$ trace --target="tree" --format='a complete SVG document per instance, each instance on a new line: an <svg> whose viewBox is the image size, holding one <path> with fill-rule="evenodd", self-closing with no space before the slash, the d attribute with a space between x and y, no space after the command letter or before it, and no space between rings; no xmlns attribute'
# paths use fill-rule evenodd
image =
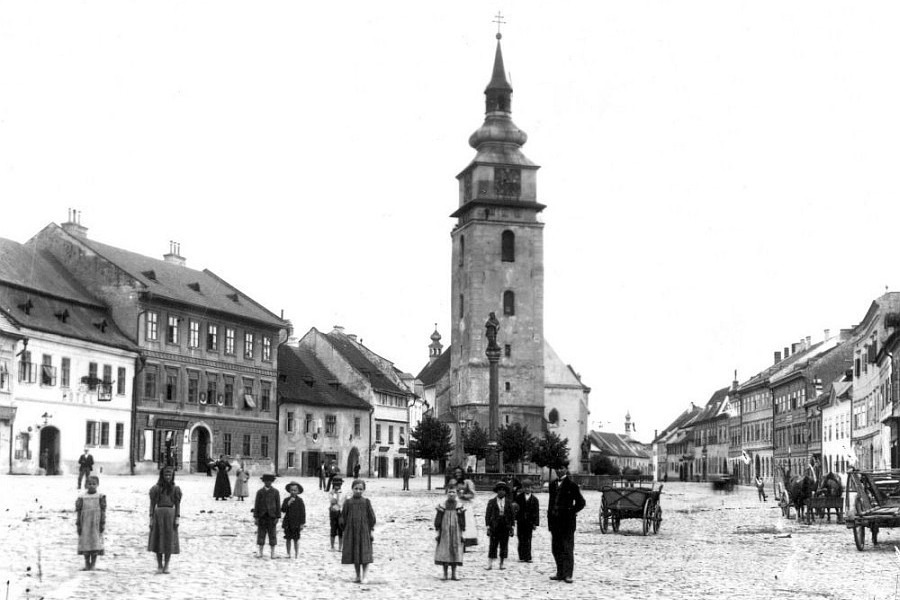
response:
<svg viewBox="0 0 900 600"><path fill-rule="evenodd" d="M499 447L503 454L504 463L509 464L514 464L518 463L531 454L535 447L537 442L536 438L529 432L526 426L516 422L504 427L501 427L498 432L498 439Z"/></svg>
<svg viewBox="0 0 900 600"><path fill-rule="evenodd" d="M473 425L465 430L463 434L463 449L466 454L475 456L479 459L485 459L488 440L488 432L475 421Z"/></svg>
<svg viewBox="0 0 900 600"><path fill-rule="evenodd" d="M454 447L451 441L451 429L448 425L431 416L425 416L410 433L410 450L416 457L431 461L437 461L447 457L453 451ZM431 469L428 468L428 490L431 490Z"/></svg>
<svg viewBox="0 0 900 600"><path fill-rule="evenodd" d="M554 432L547 431L541 439L537 442L536 446L531 455L531 460L540 467L547 467L553 470L568 463L569 452L568 443L568 439L564 439Z"/></svg>
<svg viewBox="0 0 900 600"><path fill-rule="evenodd" d="M591 473L597 475L605 475L618 476L620 473L620 469L608 456L601 454L596 454L591 458L590 465Z"/></svg>

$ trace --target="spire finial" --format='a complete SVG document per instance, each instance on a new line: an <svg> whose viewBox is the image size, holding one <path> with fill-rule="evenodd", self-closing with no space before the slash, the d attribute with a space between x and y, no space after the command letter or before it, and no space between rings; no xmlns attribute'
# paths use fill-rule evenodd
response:
<svg viewBox="0 0 900 600"><path fill-rule="evenodd" d="M502 38L502 34L500 30L502 24L507 24L503 17L502 13L498 11L497 15L496 15L492 22L497 23L498 31L496 35L496 39L500 40Z"/></svg>

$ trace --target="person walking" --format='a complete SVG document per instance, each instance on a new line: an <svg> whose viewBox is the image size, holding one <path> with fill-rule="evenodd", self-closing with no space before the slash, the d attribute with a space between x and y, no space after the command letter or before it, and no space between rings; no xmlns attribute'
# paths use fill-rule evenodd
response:
<svg viewBox="0 0 900 600"><path fill-rule="evenodd" d="M242 502L249 494L249 488L248 484L249 478L249 474L246 470L242 458L238 455L235 481L232 495Z"/></svg>
<svg viewBox="0 0 900 600"><path fill-rule="evenodd" d="M231 486L228 474L232 467L223 454L220 454L219 458L214 467L217 472L214 487L214 496L216 500L227 500L231 495Z"/></svg>
<svg viewBox="0 0 900 600"><path fill-rule="evenodd" d="M573 582L574 560L574 538L577 513L584 508L585 502L579 487L568 475L568 463L566 462L556 468L557 479L550 483L547 520L552 539L552 552L556 565L556 574L549 579L556 581Z"/></svg>
<svg viewBox="0 0 900 600"><path fill-rule="evenodd" d="M375 514L369 499L362 496L366 486L364 480L354 480L352 486L352 497L344 501L340 518L343 543L341 564L354 564L356 575L355 582L365 584L369 565L373 562L373 532L376 521Z"/></svg>
<svg viewBox="0 0 900 600"><path fill-rule="evenodd" d="M434 526L437 532L436 541L435 564L443 566L443 581L448 579L448 566L451 570L451 580L457 580L457 567L462 565L464 550L462 542L462 532L465 527L465 509L458 503L456 488L447 486L445 490L446 496L444 501L437 506Z"/></svg>
<svg viewBox="0 0 900 600"><path fill-rule="evenodd" d="M76 527L78 535L78 553L84 556L85 565L82 570L91 570L95 568L97 556L104 554L104 547L103 534L105 529L106 513L106 495L96 493L100 478L94 475L90 475L85 482L86 491L76 500Z"/></svg>
<svg viewBox="0 0 900 600"><path fill-rule="evenodd" d="M755 483L758 493L758 497L760 501L765 502L767 499L764 487L764 483L762 479L758 473L757 473L755 477Z"/></svg>
<svg viewBox="0 0 900 600"><path fill-rule="evenodd" d="M167 466L162 469L157 483L150 490L150 532L148 544L148 551L156 553L158 565L157 573L169 574L169 563L171 555L180 553L178 530L180 518L180 505L182 498L182 493L179 487L174 484L175 471L173 467Z"/></svg>
<svg viewBox="0 0 900 600"><path fill-rule="evenodd" d="M508 542L514 531L516 508L515 504L507 497L509 486L501 480L493 488L496 496L488 502L485 515L485 523L489 539L488 564L486 570L493 569L494 560L498 558L498 548L499 550L499 569L505 569L504 563L508 555Z"/></svg>
<svg viewBox="0 0 900 600"><path fill-rule="evenodd" d="M270 547L270 558L275 559L276 535L276 526L281 514L281 504L279 491L273 488L272 484L277 477L272 474L264 474L261 478L265 486L257 491L253 512L254 516L254 521L257 526L257 544L259 548L257 558L262 558L266 537L268 535Z"/></svg>
<svg viewBox="0 0 900 600"><path fill-rule="evenodd" d="M82 484L82 480L90 475L93 469L94 459L90 452L89 448L85 448L83 455L79 457L78 463L79 467L78 484L78 489L81 489ZM50 474L49 455L47 461L47 467L46 467L48 474Z"/></svg>
<svg viewBox="0 0 900 600"><path fill-rule="evenodd" d="M402 491L409 491L409 487L410 471L409 466L407 461L404 461L403 468L402 466L401 475L403 480L403 484Z"/></svg>
<svg viewBox="0 0 900 600"><path fill-rule="evenodd" d="M539 525L539 501L532 493L532 483L526 479L521 481L521 493L515 498L515 502L518 507L516 518L516 531L518 539L517 553L520 562L532 562L532 551L531 547L533 532Z"/></svg>

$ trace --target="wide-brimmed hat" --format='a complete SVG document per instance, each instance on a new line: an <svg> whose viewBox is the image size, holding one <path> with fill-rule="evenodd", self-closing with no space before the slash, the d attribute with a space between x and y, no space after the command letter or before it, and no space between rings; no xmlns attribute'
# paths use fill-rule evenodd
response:
<svg viewBox="0 0 900 600"><path fill-rule="evenodd" d="M301 484L295 481L292 481L284 487L289 494L290 492L292 487L295 486L299 489L298 494L302 494L303 492L303 488Z"/></svg>
<svg viewBox="0 0 900 600"><path fill-rule="evenodd" d="M264 482L269 481L275 481L276 477L274 474L268 474L268 473L261 476L261 480Z"/></svg>
<svg viewBox="0 0 900 600"><path fill-rule="evenodd" d="M493 491L496 493L501 489L502 489L507 492L509 492L509 487L506 482L500 481L494 485Z"/></svg>

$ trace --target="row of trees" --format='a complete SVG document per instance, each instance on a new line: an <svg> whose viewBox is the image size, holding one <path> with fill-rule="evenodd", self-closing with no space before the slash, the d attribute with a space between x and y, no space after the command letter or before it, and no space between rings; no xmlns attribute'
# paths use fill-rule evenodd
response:
<svg viewBox="0 0 900 600"><path fill-rule="evenodd" d="M522 461L530 461L541 467L555 468L567 462L569 453L568 440L562 438L556 433L547 431L539 439L530 432L527 427L516 422L498 429L498 444L506 466L513 466L515 471L520 470ZM410 433L410 451L418 458L434 461L438 461L449 457L455 448L450 426L431 416L426 416ZM484 459L488 446L488 432L477 423L463 432L462 441L464 453ZM429 490L431 486L429 470Z"/></svg>

